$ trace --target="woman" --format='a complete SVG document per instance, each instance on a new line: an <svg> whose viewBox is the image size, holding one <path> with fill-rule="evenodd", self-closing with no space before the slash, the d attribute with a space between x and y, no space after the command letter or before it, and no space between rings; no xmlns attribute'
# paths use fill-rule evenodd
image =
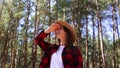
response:
<svg viewBox="0 0 120 68"><path fill-rule="evenodd" d="M67 22L59 20L60 21L57 21L53 24L47 29L45 31L43 30L35 39L35 43L39 45L42 49L44 52L44 56L42 58L39 68L82 68L83 66L83 62L81 52L76 46L73 46L76 37L74 29L70 26ZM51 32L55 32L56 37L58 38L60 42L59 45L55 44L51 44L47 42L44 41L44 38L48 36L47 35Z"/></svg>

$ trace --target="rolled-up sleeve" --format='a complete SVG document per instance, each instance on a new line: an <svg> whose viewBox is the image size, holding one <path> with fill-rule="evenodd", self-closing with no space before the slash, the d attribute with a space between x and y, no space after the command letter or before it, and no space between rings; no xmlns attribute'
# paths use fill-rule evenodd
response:
<svg viewBox="0 0 120 68"><path fill-rule="evenodd" d="M43 31L45 30L43 30L38 34L39 35L35 37L37 38L34 39L36 45L39 45L42 50L45 51L50 44L44 41L44 38L47 37L48 34Z"/></svg>

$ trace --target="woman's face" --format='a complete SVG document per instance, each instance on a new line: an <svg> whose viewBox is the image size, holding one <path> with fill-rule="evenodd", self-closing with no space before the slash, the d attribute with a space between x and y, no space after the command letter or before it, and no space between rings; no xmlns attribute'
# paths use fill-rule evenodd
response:
<svg viewBox="0 0 120 68"><path fill-rule="evenodd" d="M61 27L55 30L55 34L58 39L62 39L66 37L66 33L63 28L62 25Z"/></svg>

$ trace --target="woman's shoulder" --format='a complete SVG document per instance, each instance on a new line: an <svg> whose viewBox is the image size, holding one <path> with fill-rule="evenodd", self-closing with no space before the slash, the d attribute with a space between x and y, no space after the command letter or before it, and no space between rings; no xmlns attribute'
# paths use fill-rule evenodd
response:
<svg viewBox="0 0 120 68"><path fill-rule="evenodd" d="M59 47L57 44L52 44L47 48L50 49L54 49L55 47L55 49Z"/></svg>
<svg viewBox="0 0 120 68"><path fill-rule="evenodd" d="M66 51L74 53L75 52L79 52L80 50L81 49L77 46L66 46L65 49Z"/></svg>
<svg viewBox="0 0 120 68"><path fill-rule="evenodd" d="M72 49L78 50L81 49L77 46L73 46L75 45L71 46Z"/></svg>
<svg viewBox="0 0 120 68"><path fill-rule="evenodd" d="M76 54L77 53L81 53L81 51L80 47L76 46L71 46L71 51Z"/></svg>
<svg viewBox="0 0 120 68"><path fill-rule="evenodd" d="M48 53L53 54L51 53L56 52L59 47L59 46L55 44L50 44L52 45L48 46L47 50L46 48L46 53Z"/></svg>

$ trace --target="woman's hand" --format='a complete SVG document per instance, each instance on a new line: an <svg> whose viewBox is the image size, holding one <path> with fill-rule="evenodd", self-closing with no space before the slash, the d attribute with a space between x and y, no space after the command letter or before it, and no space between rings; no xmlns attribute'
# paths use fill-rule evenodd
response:
<svg viewBox="0 0 120 68"><path fill-rule="evenodd" d="M59 24L55 23L53 23L49 28L45 30L45 33L55 32L55 30L61 27Z"/></svg>

